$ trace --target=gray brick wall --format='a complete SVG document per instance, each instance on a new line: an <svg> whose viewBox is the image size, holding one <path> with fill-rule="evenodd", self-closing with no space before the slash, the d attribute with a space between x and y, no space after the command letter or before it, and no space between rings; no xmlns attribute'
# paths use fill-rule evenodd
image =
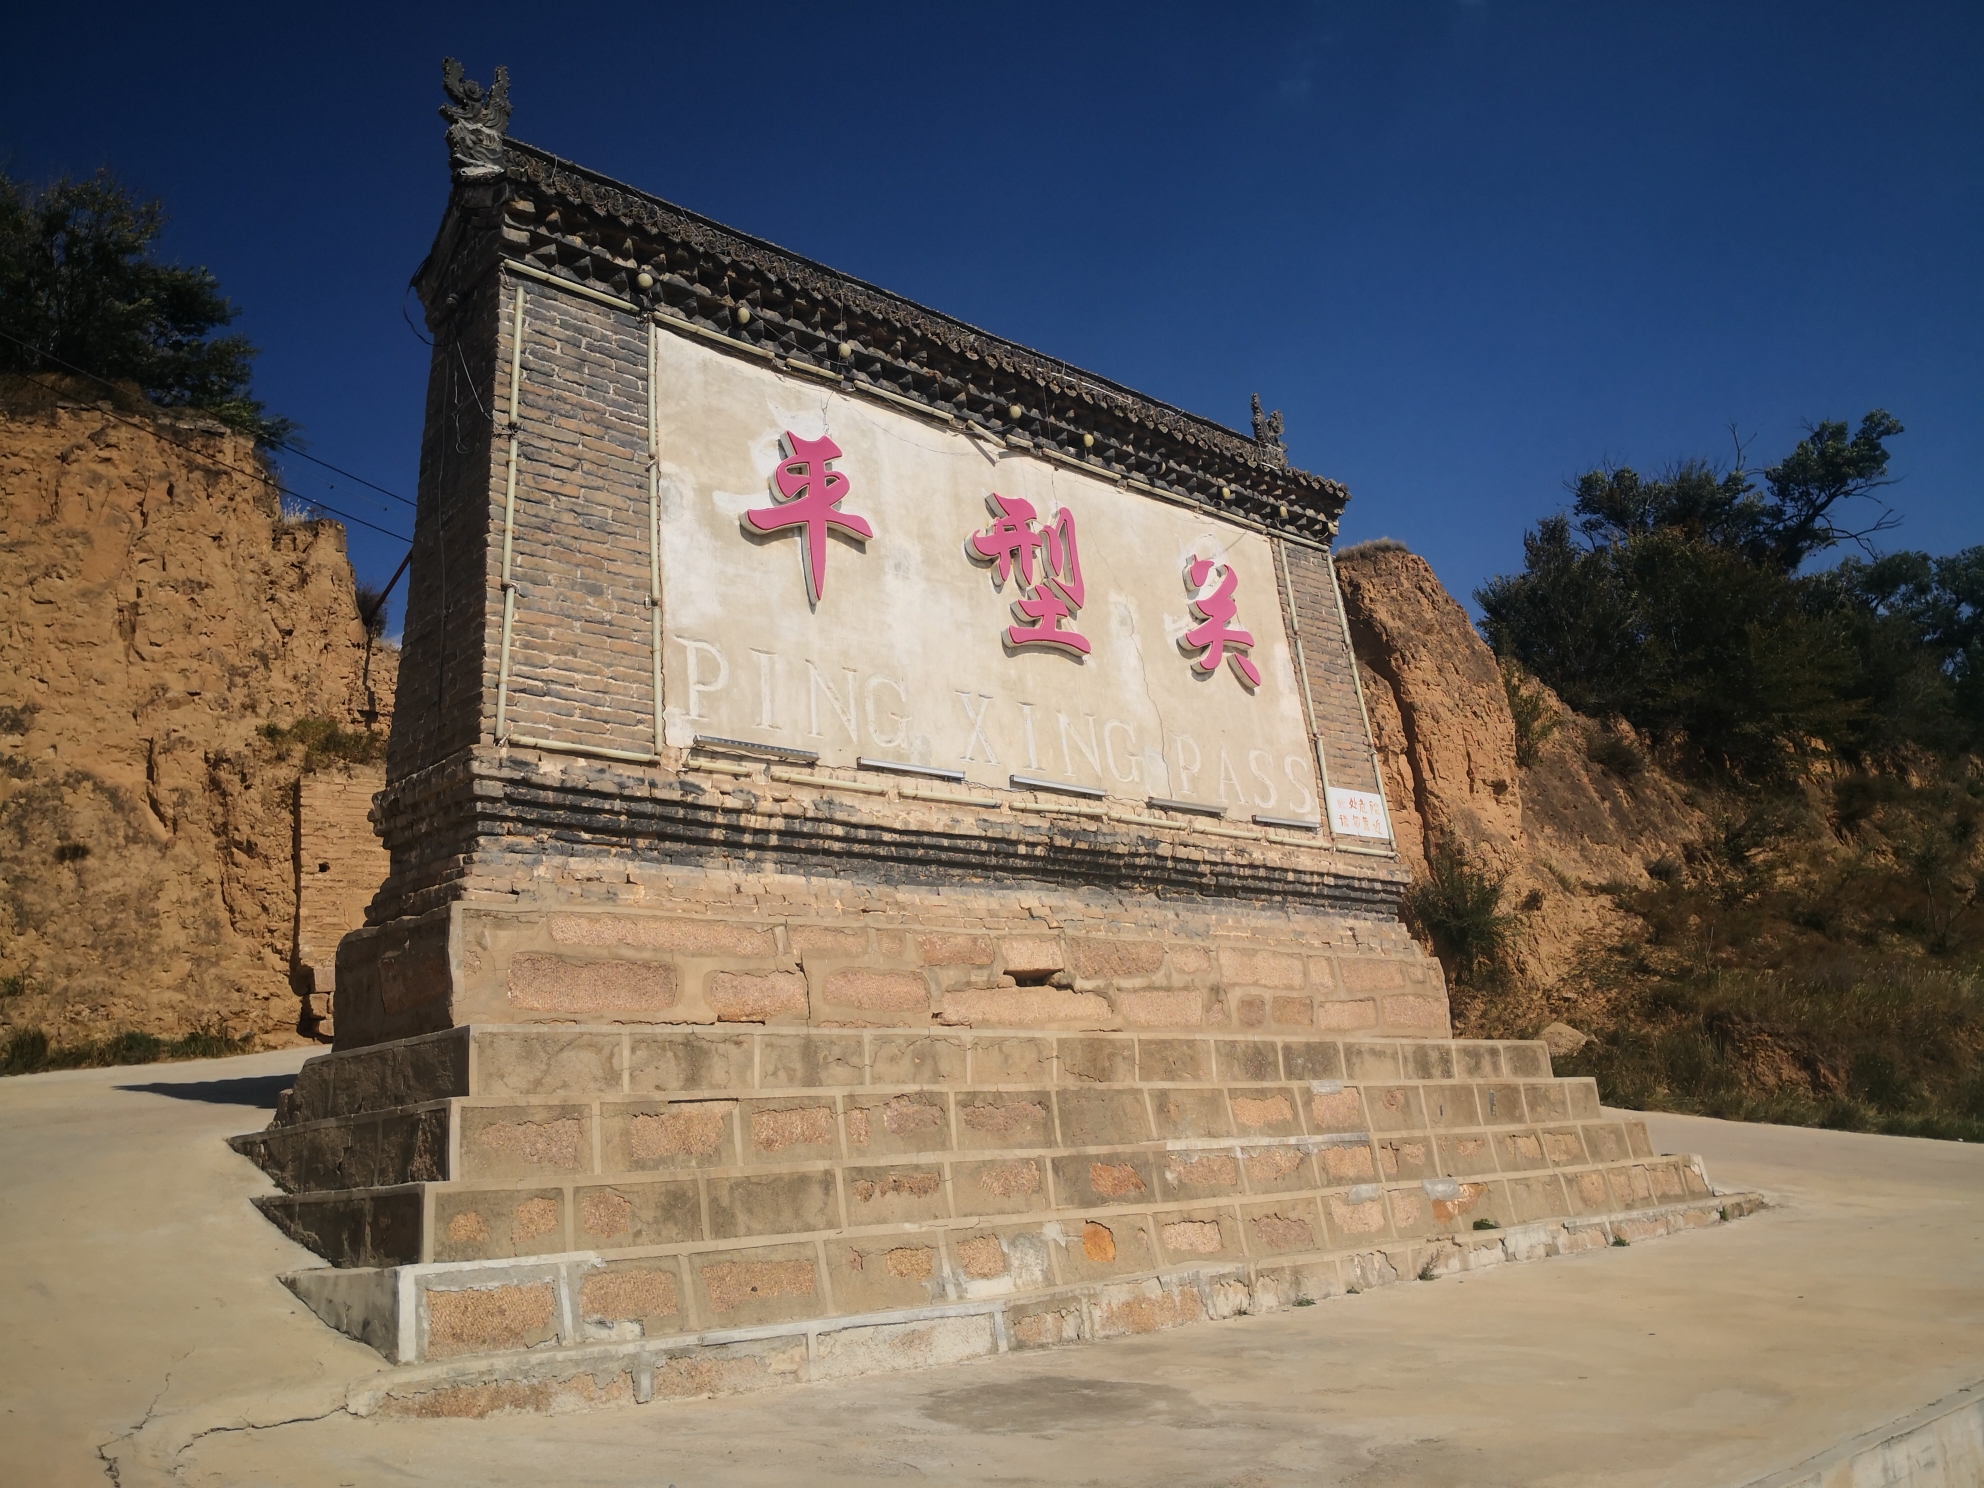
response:
<svg viewBox="0 0 1984 1488"><path fill-rule="evenodd" d="M518 408L520 432L512 574L516 589L506 727L512 735L637 752L653 748L653 698L647 521L647 328L633 316L511 276L492 273L440 328L430 370L415 542L389 779L400 780L476 742L493 743L501 653L502 557L514 295L523 288L524 314Z"/></svg>
<svg viewBox="0 0 1984 1488"><path fill-rule="evenodd" d="M648 329L633 316L547 287L526 283L519 413L521 432L512 574L518 590L511 648L507 717L510 734L634 752L652 750L654 705L649 591L648 488ZM492 495L492 543L499 571L503 492L500 467ZM505 314L498 329L506 401L510 318ZM484 721L485 737L493 739L493 715Z"/></svg>
<svg viewBox="0 0 1984 1488"><path fill-rule="evenodd" d="M495 330L499 277L486 275L438 327L430 365L402 655L388 755L388 779L401 779L475 742L483 713L485 658L491 650L486 595L491 582L488 508L493 470L500 481L500 466L494 457Z"/></svg>

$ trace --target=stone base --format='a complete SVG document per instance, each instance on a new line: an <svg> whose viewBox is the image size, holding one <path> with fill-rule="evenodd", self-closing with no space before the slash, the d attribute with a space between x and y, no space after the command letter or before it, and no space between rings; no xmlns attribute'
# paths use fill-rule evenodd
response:
<svg viewBox="0 0 1984 1488"><path fill-rule="evenodd" d="M292 1277L291 1286L324 1318L402 1364L662 1340L683 1355L687 1393L725 1387L740 1349L774 1375L819 1368L819 1340L894 1358L899 1337L940 1353L1090 1338L1316 1296L1392 1278L1478 1264L1482 1249L1564 1251L1659 1231L1670 1213L1714 1210L1698 1163L1653 1154L1642 1122L1605 1119L1592 1081L1554 1079L1540 1043L1145 1034L965 1029L494 1027L469 1027L309 1060L268 1131L235 1140L286 1192L258 1201L268 1218L338 1268Z"/></svg>
<svg viewBox="0 0 1984 1488"><path fill-rule="evenodd" d="M529 908L475 898L352 932L340 944L336 1001L337 1048L349 1049L475 1023L666 1025L759 1024L777 1027L978 1027L1083 1030L1270 1030L1338 1037L1444 1037L1450 1030L1440 963L1423 955L1397 923L1249 904L1174 903L1101 891L1058 891L1049 899L1018 889L926 889L680 869L654 886L664 907L590 903L569 883L564 902L542 893Z"/></svg>
<svg viewBox="0 0 1984 1488"><path fill-rule="evenodd" d="M349 1401L355 1415L476 1417L515 1412L559 1413L654 1400L742 1393L779 1385L954 1363L1006 1352L1153 1332L1185 1324L1276 1311L1408 1280L1425 1280L1632 1243L1735 1220L1763 1207L1755 1195L1735 1195L1637 1211L1262 1263L1181 1270L1055 1289L1020 1299L988 1298L758 1328L639 1336L594 1314L588 1297L614 1274L600 1255L582 1253L499 1267L475 1263L366 1271L310 1270L282 1278L325 1321L399 1362L427 1359L362 1381ZM471 1341L454 1329L458 1317L489 1330ZM449 1347L432 1348L432 1320L443 1317ZM509 1297L530 1296L535 1306L517 1306Z"/></svg>

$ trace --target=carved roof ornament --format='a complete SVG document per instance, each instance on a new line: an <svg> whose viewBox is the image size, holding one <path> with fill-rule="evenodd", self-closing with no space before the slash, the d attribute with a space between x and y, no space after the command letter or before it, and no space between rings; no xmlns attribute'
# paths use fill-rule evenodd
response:
<svg viewBox="0 0 1984 1488"><path fill-rule="evenodd" d="M1281 410L1265 413L1258 393L1252 395L1252 416L1253 438L1260 463L1277 468L1287 468L1286 448L1282 436L1284 425Z"/></svg>
<svg viewBox="0 0 1984 1488"><path fill-rule="evenodd" d="M443 88L451 102L438 111L449 124L446 134L453 176L457 184L502 176L506 168L505 136L512 108L508 98L509 76L505 66L495 68L492 85L487 89L465 76L461 62L450 56L443 63Z"/></svg>

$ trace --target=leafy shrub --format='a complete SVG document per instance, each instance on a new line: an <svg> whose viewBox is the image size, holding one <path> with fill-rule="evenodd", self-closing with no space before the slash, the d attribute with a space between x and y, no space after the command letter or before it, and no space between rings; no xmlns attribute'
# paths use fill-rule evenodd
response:
<svg viewBox="0 0 1984 1488"><path fill-rule="evenodd" d="M59 863L74 863L88 858L91 853L90 845L79 842L64 842L58 844L54 852L54 858Z"/></svg>
<svg viewBox="0 0 1984 1488"><path fill-rule="evenodd" d="M1943 782L1920 793L1935 800L1941 809L1912 815L1892 834L1893 858L1918 895L1916 912L1910 917L1920 929L1930 953L1945 957L1957 947L1959 930L1978 905L1984 886L1984 872L1976 859L1984 810L1967 782Z"/></svg>
<svg viewBox="0 0 1984 1488"><path fill-rule="evenodd" d="M1647 760L1628 738L1612 732L1594 732L1586 738L1584 749L1587 758L1613 774L1628 780L1635 778L1644 772Z"/></svg>
<svg viewBox="0 0 1984 1488"><path fill-rule="evenodd" d="M0 705L0 735L22 735L29 731L38 708L32 704L19 705Z"/></svg>
<svg viewBox="0 0 1984 1488"><path fill-rule="evenodd" d="M1476 867L1461 850L1445 844L1430 854L1428 872L1409 887L1401 904L1405 914L1431 942L1451 982L1470 988L1482 988L1497 980L1502 972L1515 917L1501 908L1507 876Z"/></svg>
<svg viewBox="0 0 1984 1488"><path fill-rule="evenodd" d="M1502 665L1501 672L1508 704L1514 726L1517 764L1526 768L1536 764L1542 744L1558 730L1563 720L1551 707L1542 692L1519 666L1511 662Z"/></svg>
<svg viewBox="0 0 1984 1488"><path fill-rule="evenodd" d="M30 1073L48 1066L49 1042L45 1033L38 1029L18 1030L11 1034L5 1047L4 1056L0 1056L0 1074Z"/></svg>
<svg viewBox="0 0 1984 1488"><path fill-rule="evenodd" d="M135 1031L125 1031L112 1036L103 1043L103 1063L116 1065L152 1063L160 1058L166 1046L165 1041L152 1034Z"/></svg>
<svg viewBox="0 0 1984 1488"><path fill-rule="evenodd" d="M249 1040L233 1038L218 1024L205 1028L197 1029L174 1040L168 1045L169 1057L176 1059L201 1059L227 1057L247 1051Z"/></svg>
<svg viewBox="0 0 1984 1488"><path fill-rule="evenodd" d="M375 640L383 636L387 627L388 611L385 591L380 587L361 580L354 580L354 596L361 620L365 623L368 635Z"/></svg>
<svg viewBox="0 0 1984 1488"><path fill-rule="evenodd" d="M1871 819L1882 808L1903 800L1907 790L1905 783L1896 776L1859 771L1839 777L1833 784L1833 815L1836 826L1843 832Z"/></svg>

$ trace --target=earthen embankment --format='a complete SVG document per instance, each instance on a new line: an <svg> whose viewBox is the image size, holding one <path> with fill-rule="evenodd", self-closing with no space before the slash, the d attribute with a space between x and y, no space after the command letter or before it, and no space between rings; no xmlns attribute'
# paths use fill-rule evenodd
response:
<svg viewBox="0 0 1984 1488"><path fill-rule="evenodd" d="M6 1032L39 1028L59 1047L130 1029L165 1036L212 1028L265 1043L295 1040L312 980L297 954L300 847L308 836L313 860L365 878L376 843L341 825L299 832L298 801L308 751L265 734L310 718L352 733L383 726L393 691L397 651L366 643L341 526L324 520L289 520L253 442L206 419L55 398L23 382L0 400L0 948L0 1018ZM378 767L330 765L368 795Z"/></svg>
<svg viewBox="0 0 1984 1488"><path fill-rule="evenodd" d="M1648 864L1679 856L1706 829L1707 819L1682 787L1650 761L1629 778L1591 759L1586 745L1603 731L1599 722L1575 715L1538 683L1526 683L1541 699L1546 722L1529 763L1519 765L1515 722L1497 659L1424 559L1393 542L1347 548L1337 559L1338 574L1398 848L1415 877L1425 874L1430 852L1449 846L1490 872L1507 874L1503 905L1517 914L1512 955L1528 991L1540 997L1536 1024L1543 1022L1548 991L1587 950L1623 939L1635 924L1602 885L1648 885Z"/></svg>

